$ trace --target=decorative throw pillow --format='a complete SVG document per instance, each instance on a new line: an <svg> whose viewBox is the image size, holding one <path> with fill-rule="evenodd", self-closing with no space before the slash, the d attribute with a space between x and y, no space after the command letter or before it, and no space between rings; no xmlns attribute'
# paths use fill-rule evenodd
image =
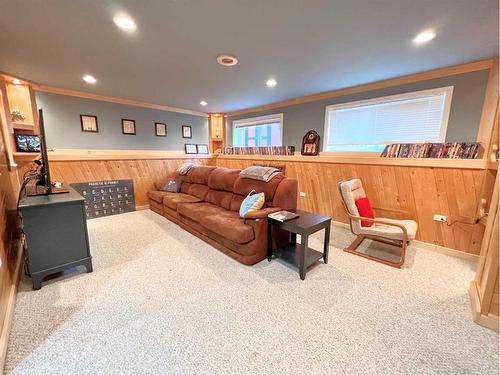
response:
<svg viewBox="0 0 500 375"><path fill-rule="evenodd" d="M182 180L180 179L172 178L168 180L162 186L161 184L160 190L163 191L175 193L179 193L181 188Z"/></svg>
<svg viewBox="0 0 500 375"><path fill-rule="evenodd" d="M260 210L264 205L265 201L265 197L264 193L256 193L253 189L243 201L241 204L239 212L240 217L244 218L247 213L253 211Z"/></svg>
<svg viewBox="0 0 500 375"><path fill-rule="evenodd" d="M185 175L193 168L197 166L195 163L188 162L183 164L177 169L177 173L178 171L180 175Z"/></svg>
<svg viewBox="0 0 500 375"><path fill-rule="evenodd" d="M374 213L370 203L369 199L365 197L356 200L355 203L361 217L371 218L375 218ZM361 227L371 227L373 224L373 222L365 220L361 220Z"/></svg>

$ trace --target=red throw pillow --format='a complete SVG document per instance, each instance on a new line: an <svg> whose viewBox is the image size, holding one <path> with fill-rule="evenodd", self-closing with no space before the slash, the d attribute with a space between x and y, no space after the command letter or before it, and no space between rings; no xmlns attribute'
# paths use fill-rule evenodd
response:
<svg viewBox="0 0 500 375"><path fill-rule="evenodd" d="M360 198L355 201L355 204L358 210L361 217L374 218L374 213L369 200L368 198L364 197L365 198ZM361 227L371 227L373 224L373 222L365 220L361 220Z"/></svg>

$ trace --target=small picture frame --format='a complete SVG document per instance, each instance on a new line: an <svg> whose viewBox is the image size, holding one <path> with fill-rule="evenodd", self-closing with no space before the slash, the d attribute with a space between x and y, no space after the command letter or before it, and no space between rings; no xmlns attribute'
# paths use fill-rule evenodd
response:
<svg viewBox="0 0 500 375"><path fill-rule="evenodd" d="M204 144L197 144L197 153L200 154L209 154L208 145Z"/></svg>
<svg viewBox="0 0 500 375"><path fill-rule="evenodd" d="M167 135L167 125L164 123L160 123L156 122L155 125L155 135L161 137L166 137Z"/></svg>
<svg viewBox="0 0 500 375"><path fill-rule="evenodd" d="M197 149L197 145L195 144L185 144L185 153L188 154L197 154L198 150Z"/></svg>
<svg viewBox="0 0 500 375"><path fill-rule="evenodd" d="M185 138L192 138L192 127L188 125L182 125L182 137Z"/></svg>
<svg viewBox="0 0 500 375"><path fill-rule="evenodd" d="M91 132L98 133L98 125L97 116L93 115L87 115L81 114L80 116L81 128L82 132Z"/></svg>
<svg viewBox="0 0 500 375"><path fill-rule="evenodd" d="M122 119L122 133L126 135L135 135L136 133L135 120L127 119Z"/></svg>

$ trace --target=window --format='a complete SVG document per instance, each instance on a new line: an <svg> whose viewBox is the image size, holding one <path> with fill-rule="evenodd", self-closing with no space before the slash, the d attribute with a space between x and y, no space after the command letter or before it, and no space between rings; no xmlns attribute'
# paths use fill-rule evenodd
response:
<svg viewBox="0 0 500 375"><path fill-rule="evenodd" d="M233 147L249 147L272 146L282 146L282 135L283 113L271 115L251 118L233 121Z"/></svg>
<svg viewBox="0 0 500 375"><path fill-rule="evenodd" d="M453 87L445 87L436 89L427 90L336 105L327 106L325 117L325 139L323 151L382 151L385 145L393 143L409 143L444 142L451 103Z"/></svg>

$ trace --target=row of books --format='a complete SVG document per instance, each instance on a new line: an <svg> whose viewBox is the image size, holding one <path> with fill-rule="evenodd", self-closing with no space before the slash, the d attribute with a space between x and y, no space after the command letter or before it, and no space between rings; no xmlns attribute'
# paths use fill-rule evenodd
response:
<svg viewBox="0 0 500 375"><path fill-rule="evenodd" d="M261 147L224 147L222 154L248 155L294 155L295 150L295 146L265 146Z"/></svg>
<svg viewBox="0 0 500 375"><path fill-rule="evenodd" d="M477 157L479 149L479 143L475 142L464 142L460 143L456 142L454 143L436 143L414 144L392 144L386 146L380 156L382 157L397 158L437 158L460 159L474 159Z"/></svg>

